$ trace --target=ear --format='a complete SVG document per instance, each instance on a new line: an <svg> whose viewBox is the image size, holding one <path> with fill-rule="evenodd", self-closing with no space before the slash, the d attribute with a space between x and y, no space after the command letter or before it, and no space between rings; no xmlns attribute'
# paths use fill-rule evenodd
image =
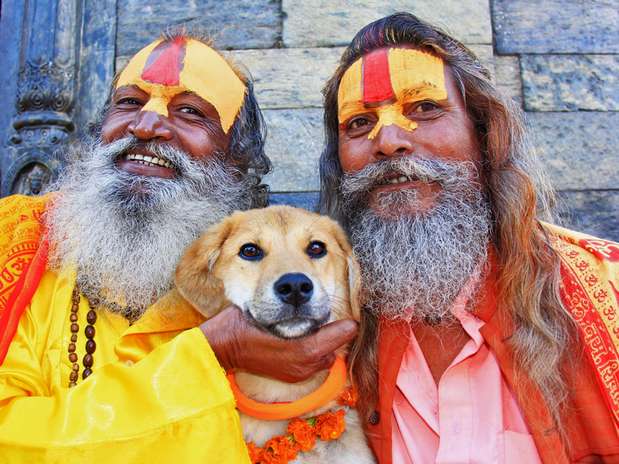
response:
<svg viewBox="0 0 619 464"><path fill-rule="evenodd" d="M222 281L213 275L213 269L219 256L221 247L228 237L232 228L232 222L227 218L218 224L210 228L198 239L190 245L180 260L175 272L175 284L180 294L200 312L208 318L212 317L225 305L225 292Z"/></svg>
<svg viewBox="0 0 619 464"><path fill-rule="evenodd" d="M360 297L359 296L361 284L360 272L360 268L349 241L341 226L332 220L333 224L332 231L335 238L346 257L347 263L348 288L349 298L349 302L351 309L352 315L355 320L359 321L361 317L361 309L359 301Z"/></svg>

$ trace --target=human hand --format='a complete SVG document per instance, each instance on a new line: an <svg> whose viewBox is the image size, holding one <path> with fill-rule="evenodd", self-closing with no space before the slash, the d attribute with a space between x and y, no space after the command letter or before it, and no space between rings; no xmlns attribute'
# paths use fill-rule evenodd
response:
<svg viewBox="0 0 619 464"><path fill-rule="evenodd" d="M261 330L249 323L236 306L230 306L200 326L222 367L226 370L236 368L245 370L255 374L274 378L290 383L302 381L321 370L328 369L333 363L335 359L334 351L339 347L353 340L357 333L358 325L354 320L341 320L326 325L314 334L299 339L283 339Z"/></svg>

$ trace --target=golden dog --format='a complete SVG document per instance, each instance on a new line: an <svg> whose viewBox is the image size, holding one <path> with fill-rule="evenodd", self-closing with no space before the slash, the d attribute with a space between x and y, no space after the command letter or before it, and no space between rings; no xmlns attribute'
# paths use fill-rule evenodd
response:
<svg viewBox="0 0 619 464"><path fill-rule="evenodd" d="M211 228L186 251L177 268L175 283L181 295L207 317L211 317L230 304L238 306L247 318L259 327L283 338L302 337L331 321L347 318L359 319L359 306L357 301L358 269L346 236L338 224L326 217L288 206L275 206L269 208L235 213ZM346 408L345 418L346 430L337 441L317 441L312 451L299 453L294 463L370 463L374 461L363 434L358 415L354 409ZM245 396L263 403L293 402L319 389L330 371L323 371L305 381L292 384L244 372L235 372L236 383ZM241 412L240 416L246 441L261 446L272 437L286 434L288 420L271 420L257 419ZM333 409L342 409L335 399L301 415L307 419Z"/></svg>

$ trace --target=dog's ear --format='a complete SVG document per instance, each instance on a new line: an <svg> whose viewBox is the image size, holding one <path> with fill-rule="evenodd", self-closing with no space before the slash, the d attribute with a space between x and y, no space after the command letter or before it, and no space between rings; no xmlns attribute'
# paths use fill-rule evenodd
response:
<svg viewBox="0 0 619 464"><path fill-rule="evenodd" d="M349 301L353 318L358 321L361 319L360 297L360 289L361 285L360 268L349 241L343 229L336 223L332 229L332 233L346 257L347 263L347 269Z"/></svg>
<svg viewBox="0 0 619 464"><path fill-rule="evenodd" d="M218 224L210 228L197 240L190 245L180 260L175 272L175 284L180 294L205 316L211 318L223 307L225 300L225 292L222 281L214 276L212 272L219 256L221 247L230 234L232 227L232 222L227 218Z"/></svg>

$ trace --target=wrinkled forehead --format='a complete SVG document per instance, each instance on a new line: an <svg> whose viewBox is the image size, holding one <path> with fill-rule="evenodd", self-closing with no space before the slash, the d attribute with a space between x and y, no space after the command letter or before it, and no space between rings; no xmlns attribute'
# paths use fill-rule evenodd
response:
<svg viewBox="0 0 619 464"><path fill-rule="evenodd" d="M435 93L437 97L445 98L445 76L444 63L442 59L431 54L420 50L407 48L380 48L365 55L352 64L343 75L338 90L338 105L340 109L347 104L362 104L367 107L377 106L395 101L417 93L422 94Z"/></svg>
<svg viewBox="0 0 619 464"><path fill-rule="evenodd" d="M153 42L138 52L129 62L118 78L116 88L133 84L151 95L169 98L181 92L193 92L214 106L219 114L223 128L227 133L243 103L246 90L245 85L222 56L210 47L199 41L180 36L166 41L160 39Z"/></svg>

